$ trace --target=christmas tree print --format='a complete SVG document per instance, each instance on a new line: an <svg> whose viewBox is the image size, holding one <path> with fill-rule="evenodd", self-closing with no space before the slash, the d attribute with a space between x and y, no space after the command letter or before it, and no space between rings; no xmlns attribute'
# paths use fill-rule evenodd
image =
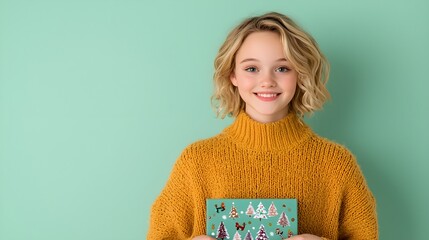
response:
<svg viewBox="0 0 429 240"><path fill-rule="evenodd" d="M266 233L263 225L261 224L260 228L255 239L256 240L264 240L269 239Z"/></svg>
<svg viewBox="0 0 429 240"><path fill-rule="evenodd" d="M277 223L277 225L279 225L283 227L288 226L290 226L289 220L286 214L284 213L286 212L282 212L282 213Z"/></svg>
<svg viewBox="0 0 429 240"><path fill-rule="evenodd" d="M278 214L277 210L273 202L272 202L269 208L268 212L268 216L271 217L277 216Z"/></svg>
<svg viewBox="0 0 429 240"><path fill-rule="evenodd" d="M248 229L248 233L246 235L244 240L253 240L253 238L249 230Z"/></svg>
<svg viewBox="0 0 429 240"><path fill-rule="evenodd" d="M262 219L267 219L266 213L268 212L265 209L264 205L260 202L257 209L256 208L256 213L254 217L255 218L259 218L260 222L261 220Z"/></svg>
<svg viewBox="0 0 429 240"><path fill-rule="evenodd" d="M237 212L237 210L234 204L234 201L232 204L231 212L230 210L229 217L233 219L240 217L239 216Z"/></svg>
<svg viewBox="0 0 429 240"><path fill-rule="evenodd" d="M285 240L298 234L297 199L218 199L208 199L206 202L206 216L205 233L215 240ZM221 209L216 208L214 207L220 207ZM225 207L225 210L221 207Z"/></svg>
<svg viewBox="0 0 429 240"><path fill-rule="evenodd" d="M242 240L241 237L241 236L237 230L234 236L233 240Z"/></svg>
<svg viewBox="0 0 429 240"><path fill-rule="evenodd" d="M221 222L217 231L218 233L217 237L215 238L219 238L223 240L226 238L230 239L229 238L229 235L225 227L223 222L221 220Z"/></svg>
<svg viewBox="0 0 429 240"><path fill-rule="evenodd" d="M255 211L252 205L252 202L250 202L246 212L246 213L250 218L254 213L255 215Z"/></svg>

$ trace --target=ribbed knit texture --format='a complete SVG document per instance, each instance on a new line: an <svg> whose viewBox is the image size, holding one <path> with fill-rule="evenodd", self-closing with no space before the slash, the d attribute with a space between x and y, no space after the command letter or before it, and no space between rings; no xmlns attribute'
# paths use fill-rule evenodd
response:
<svg viewBox="0 0 429 240"><path fill-rule="evenodd" d="M191 239L196 236L205 234L205 223L206 219L205 200L209 198L296 198L298 202L298 234L308 233L329 239L378 239L378 229L374 197L370 191L353 155L344 147L318 136L293 113L279 121L265 124L254 121L243 111L237 117L234 123L217 136L191 144L183 152L176 162L166 186L152 206L148 240L172 239Z"/></svg>

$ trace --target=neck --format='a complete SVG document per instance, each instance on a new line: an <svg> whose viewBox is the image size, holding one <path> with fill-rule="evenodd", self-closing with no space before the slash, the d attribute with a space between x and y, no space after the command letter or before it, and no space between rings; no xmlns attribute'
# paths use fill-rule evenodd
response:
<svg viewBox="0 0 429 240"><path fill-rule="evenodd" d="M285 109L274 114L267 114L267 115L256 112L254 109L247 106L246 105L245 110L246 114L251 118L261 123L269 123L278 121L284 118L288 115L288 108Z"/></svg>

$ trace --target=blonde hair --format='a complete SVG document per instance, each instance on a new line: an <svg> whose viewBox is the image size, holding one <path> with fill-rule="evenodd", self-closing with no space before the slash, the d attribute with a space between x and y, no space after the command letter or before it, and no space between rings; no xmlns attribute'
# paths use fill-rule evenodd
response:
<svg viewBox="0 0 429 240"><path fill-rule="evenodd" d="M230 77L234 70L235 66L235 58L237 53L247 36L254 32L269 31L279 33L286 58L291 62L292 66L298 73L298 78L296 92L289 105L289 110L301 116L307 113L311 115L316 110L321 109L325 101L330 98L329 93L325 86L328 80L330 67L328 62L319 49L315 40L287 16L275 12L271 12L260 16L253 17L246 19L232 30L219 50L214 62L215 71L213 76L214 84L214 92L211 99L213 107L216 109L217 116L223 118L227 115L236 117L240 111L244 109L245 103L241 98L237 88L231 82Z"/></svg>

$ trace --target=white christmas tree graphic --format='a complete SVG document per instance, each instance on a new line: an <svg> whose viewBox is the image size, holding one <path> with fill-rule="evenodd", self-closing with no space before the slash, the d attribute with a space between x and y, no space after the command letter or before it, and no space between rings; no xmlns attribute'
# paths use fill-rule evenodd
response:
<svg viewBox="0 0 429 240"><path fill-rule="evenodd" d="M265 209L264 205L260 202L257 209L256 208L256 213L254 217L255 218L259 218L260 222L261 220L262 219L267 219L266 213L268 212Z"/></svg>
<svg viewBox="0 0 429 240"><path fill-rule="evenodd" d="M268 210L268 216L271 217L277 216L278 214L277 210L273 202L272 202Z"/></svg>
<svg viewBox="0 0 429 240"><path fill-rule="evenodd" d="M229 217L233 219L240 217L239 216L237 212L237 210L234 204L234 201L232 204L231 212L230 210Z"/></svg>
<svg viewBox="0 0 429 240"><path fill-rule="evenodd" d="M246 212L246 213L250 218L254 213L255 215L255 210L253 206L252 207L252 202L250 202Z"/></svg>
<svg viewBox="0 0 429 240"><path fill-rule="evenodd" d="M290 226L289 220L286 214L284 213L286 212L282 212L279 219L277 223L277 225L279 225L283 227L288 226Z"/></svg>

